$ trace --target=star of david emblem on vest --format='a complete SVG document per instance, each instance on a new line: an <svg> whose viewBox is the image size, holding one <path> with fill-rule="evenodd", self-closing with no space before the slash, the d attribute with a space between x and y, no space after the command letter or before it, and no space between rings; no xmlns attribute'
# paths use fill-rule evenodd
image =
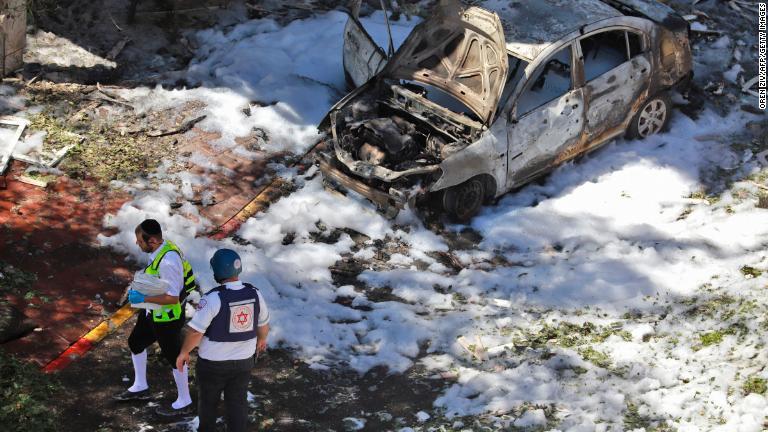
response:
<svg viewBox="0 0 768 432"><path fill-rule="evenodd" d="M237 333L249 331L253 330L253 321L254 303L248 303L246 304L230 305L230 327L229 331L232 333Z"/></svg>

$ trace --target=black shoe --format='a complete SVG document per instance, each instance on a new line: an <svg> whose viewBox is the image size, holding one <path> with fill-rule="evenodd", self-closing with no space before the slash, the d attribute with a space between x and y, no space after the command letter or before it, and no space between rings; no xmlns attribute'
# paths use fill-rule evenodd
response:
<svg viewBox="0 0 768 432"><path fill-rule="evenodd" d="M193 404L190 404L184 407L179 409L175 409L171 406L159 406L155 411L157 415L164 417L174 417L188 415L192 414Z"/></svg>
<svg viewBox="0 0 768 432"><path fill-rule="evenodd" d="M151 395L148 388L144 390L136 392L134 392L127 390L113 396L114 400L122 402L125 401L146 400L151 399Z"/></svg>

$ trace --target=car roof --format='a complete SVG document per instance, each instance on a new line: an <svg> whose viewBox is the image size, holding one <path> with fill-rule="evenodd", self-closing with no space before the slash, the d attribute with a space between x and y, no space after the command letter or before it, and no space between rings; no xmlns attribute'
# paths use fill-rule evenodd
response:
<svg viewBox="0 0 768 432"><path fill-rule="evenodd" d="M482 4L482 7L497 13L504 29L507 49L514 54L530 61L534 59L547 47L569 33L582 27L605 19L623 16L622 13L599 0L491 0Z"/></svg>

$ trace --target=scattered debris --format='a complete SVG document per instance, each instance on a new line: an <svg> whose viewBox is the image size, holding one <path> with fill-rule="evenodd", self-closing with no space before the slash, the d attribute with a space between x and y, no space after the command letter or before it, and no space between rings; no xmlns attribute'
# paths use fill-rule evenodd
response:
<svg viewBox="0 0 768 432"><path fill-rule="evenodd" d="M464 267L460 260L453 253L444 251L435 252L436 257L444 264L452 269L457 273L461 271Z"/></svg>
<svg viewBox="0 0 768 432"><path fill-rule="evenodd" d="M768 150L765 150L755 155L756 159L764 166L768 169Z"/></svg>
<svg viewBox="0 0 768 432"><path fill-rule="evenodd" d="M754 267L746 265L745 265L740 268L740 272L747 278L754 278L758 277L762 275L763 271Z"/></svg>
<svg viewBox="0 0 768 432"><path fill-rule="evenodd" d="M192 119L185 122L179 127L175 129L168 130L162 131L152 131L147 133L148 136L153 137L159 137L177 134L184 133L190 130L198 123L203 120L208 116L203 115Z"/></svg>
<svg viewBox="0 0 768 432"><path fill-rule="evenodd" d="M115 60L122 51L127 44L131 41L129 38L123 38L115 44L111 50L107 54L106 58L110 60Z"/></svg>
<svg viewBox="0 0 768 432"><path fill-rule="evenodd" d="M479 336L476 336L476 345L469 344L467 340L464 336L460 336L457 340L457 343L475 358L481 362L486 360L486 350Z"/></svg>
<svg viewBox="0 0 768 432"><path fill-rule="evenodd" d="M430 419L431 417L429 414L423 411L419 411L418 413L417 411L416 417L418 422L422 423Z"/></svg>
<svg viewBox="0 0 768 432"><path fill-rule="evenodd" d="M721 81L717 81L719 82L709 82L704 88L704 90L708 91L717 96L722 95L725 87L725 83Z"/></svg>
<svg viewBox="0 0 768 432"><path fill-rule="evenodd" d="M47 187L48 183L48 181L39 180L28 176L22 175L20 175L15 178L20 182L43 188Z"/></svg>
<svg viewBox="0 0 768 432"><path fill-rule="evenodd" d="M760 97L757 91L751 88L754 87L758 82L759 76L756 76L751 79L745 82L743 86L742 87L742 92L750 94L756 97Z"/></svg>
<svg viewBox="0 0 768 432"><path fill-rule="evenodd" d="M3 117L0 117L0 125L6 125L7 127L0 126L0 176L4 173L7 168L17 143L24 130L29 124L28 120L17 117L7 116ZM2 131L10 129L10 132Z"/></svg>
<svg viewBox="0 0 768 432"><path fill-rule="evenodd" d="M355 431L363 429L367 420L358 418L351 417L347 417L342 420L343 426L345 431Z"/></svg>
<svg viewBox="0 0 768 432"><path fill-rule="evenodd" d="M487 353L489 357L494 357L499 355L507 351L508 350L513 349L517 346L516 345L515 343L507 343L509 344L504 344L493 347L487 349Z"/></svg>
<svg viewBox="0 0 768 432"><path fill-rule="evenodd" d="M491 299L491 303L499 307L510 308L514 305L511 301L507 300L494 298L495 299Z"/></svg>
<svg viewBox="0 0 768 432"><path fill-rule="evenodd" d="M69 145L60 149L54 153L42 153L37 157L16 153L11 154L14 159L34 165L40 166L46 168L52 168L59 164L74 146L75 145ZM81 139L81 141L85 139L84 137L78 135ZM48 157L48 160L43 159L44 155Z"/></svg>

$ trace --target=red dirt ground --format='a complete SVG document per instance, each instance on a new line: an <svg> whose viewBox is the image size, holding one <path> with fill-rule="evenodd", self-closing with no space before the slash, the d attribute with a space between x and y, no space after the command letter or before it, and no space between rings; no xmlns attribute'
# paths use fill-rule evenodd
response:
<svg viewBox="0 0 768 432"><path fill-rule="evenodd" d="M63 176L45 189L15 181L15 175L23 171L24 164L14 161L6 176L8 188L0 189L0 260L38 276L31 289L34 295L8 295L8 300L38 325L38 330L24 337L4 344L5 350L44 366L70 345L116 309L115 305L132 273L124 257L99 246L96 235L103 233L102 220L105 214L115 212L129 199L128 195L102 189L87 181L76 181Z"/></svg>

